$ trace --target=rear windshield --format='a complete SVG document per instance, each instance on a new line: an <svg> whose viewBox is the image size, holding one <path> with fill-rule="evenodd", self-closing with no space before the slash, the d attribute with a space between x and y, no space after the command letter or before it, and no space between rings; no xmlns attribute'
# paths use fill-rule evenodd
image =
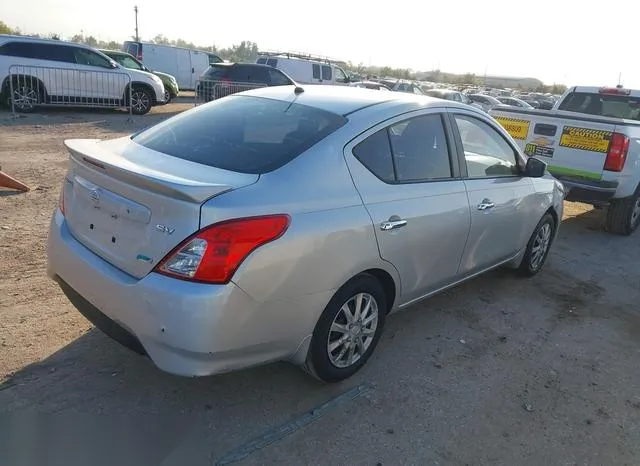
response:
<svg viewBox="0 0 640 466"><path fill-rule="evenodd" d="M611 95L577 92L573 92L564 99L559 108L561 110L569 111L593 115L634 120L640 120L640 98L622 95Z"/></svg>
<svg viewBox="0 0 640 466"><path fill-rule="evenodd" d="M260 174L274 170L284 165L346 123L346 119L339 115L315 108L290 102L250 96L228 96L180 114L133 136L133 141L147 148L189 161L209 166L243 173Z"/></svg>
<svg viewBox="0 0 640 466"><path fill-rule="evenodd" d="M204 76L209 79L221 79L227 76L231 68L225 65L221 66L218 66L214 64L209 66L209 68L205 71Z"/></svg>

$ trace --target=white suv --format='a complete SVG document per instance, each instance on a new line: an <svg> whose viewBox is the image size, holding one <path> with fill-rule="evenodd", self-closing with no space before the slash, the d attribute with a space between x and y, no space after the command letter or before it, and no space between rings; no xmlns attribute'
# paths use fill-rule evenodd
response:
<svg viewBox="0 0 640 466"><path fill-rule="evenodd" d="M148 113L152 106L164 103L164 87L162 82L157 76L143 71L127 69L93 48L84 45L54 40L37 39L18 36L0 35L0 94L2 102L8 102L13 99L16 110L27 112L39 105L92 106L129 106L129 85L131 85L131 102L132 112L138 115Z"/></svg>

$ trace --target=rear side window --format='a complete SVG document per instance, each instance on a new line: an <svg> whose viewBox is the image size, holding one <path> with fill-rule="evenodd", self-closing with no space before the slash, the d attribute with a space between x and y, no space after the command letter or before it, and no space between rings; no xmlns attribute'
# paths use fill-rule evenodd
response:
<svg viewBox="0 0 640 466"><path fill-rule="evenodd" d="M271 86L289 85L293 84L290 79L281 72L275 69L270 69L269 72Z"/></svg>
<svg viewBox="0 0 640 466"><path fill-rule="evenodd" d="M144 131L133 137L133 141L147 148L185 160L209 166L242 173L261 174L274 170L284 165L345 124L347 120L342 116L315 108L290 102L249 96L229 96L180 114Z"/></svg>
<svg viewBox="0 0 640 466"><path fill-rule="evenodd" d="M218 80L228 77L229 67L225 66L210 65L208 69L204 73L203 77L209 80Z"/></svg>
<svg viewBox="0 0 640 466"><path fill-rule="evenodd" d="M271 58L266 61L266 65L276 68L278 63L278 60L273 58Z"/></svg>
<svg viewBox="0 0 640 466"><path fill-rule="evenodd" d="M267 60L266 58L258 58L256 62L258 64L266 64Z"/></svg>
<svg viewBox="0 0 640 466"><path fill-rule="evenodd" d="M572 92L564 99L559 108L561 110L608 117L636 120L640 120L640 98L620 95L612 95Z"/></svg>
<svg viewBox="0 0 640 466"><path fill-rule="evenodd" d="M375 133L354 147L353 154L371 172L383 181L388 183L401 182L419 182L452 178L452 174L447 140L441 116L436 114L415 117L395 124Z"/></svg>
<svg viewBox="0 0 640 466"><path fill-rule="evenodd" d="M17 42L11 42L3 45L0 49L0 55L19 57L30 58L38 58L37 44L33 43Z"/></svg>
<svg viewBox="0 0 640 466"><path fill-rule="evenodd" d="M320 65L316 64L313 64L312 67L313 79L321 79Z"/></svg>
<svg viewBox="0 0 640 466"><path fill-rule="evenodd" d="M330 66L322 66L322 79L324 80L328 80L328 81L332 80L332 70Z"/></svg>
<svg viewBox="0 0 640 466"><path fill-rule="evenodd" d="M0 48L0 54L5 55L19 57L64 62L71 63L75 63L75 58L73 52L75 48L71 46L52 44L21 42L11 42L4 45Z"/></svg>

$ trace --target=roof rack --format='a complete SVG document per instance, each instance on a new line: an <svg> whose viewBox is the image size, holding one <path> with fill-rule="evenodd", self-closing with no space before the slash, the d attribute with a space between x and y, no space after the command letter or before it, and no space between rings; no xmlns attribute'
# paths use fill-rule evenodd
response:
<svg viewBox="0 0 640 466"><path fill-rule="evenodd" d="M344 63L343 61L324 56L314 55L302 52L292 51L285 51L267 50L257 52L259 56L285 56L288 58L295 58L315 61L327 63L329 64L334 63Z"/></svg>

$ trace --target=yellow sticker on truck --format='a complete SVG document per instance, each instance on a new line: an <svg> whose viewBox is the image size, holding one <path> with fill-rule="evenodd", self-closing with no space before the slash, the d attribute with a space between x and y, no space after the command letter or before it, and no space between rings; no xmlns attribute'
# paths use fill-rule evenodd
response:
<svg viewBox="0 0 640 466"><path fill-rule="evenodd" d="M502 127L515 139L525 140L527 137L529 129L530 121L528 120L509 118L500 116L496 116L495 120L499 122Z"/></svg>
<svg viewBox="0 0 640 466"><path fill-rule="evenodd" d="M568 126L564 126L560 141L560 146L570 148L588 151L606 153L608 150L611 138L612 132L608 131Z"/></svg>

